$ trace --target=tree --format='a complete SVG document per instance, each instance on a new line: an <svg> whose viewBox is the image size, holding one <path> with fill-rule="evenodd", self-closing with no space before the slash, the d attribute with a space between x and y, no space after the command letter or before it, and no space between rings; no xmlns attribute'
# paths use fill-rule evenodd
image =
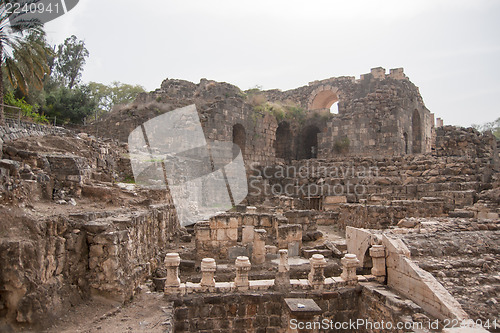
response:
<svg viewBox="0 0 500 333"><path fill-rule="evenodd" d="M500 117L495 120L496 121L488 122L486 123L481 125L473 124L472 127L481 132L491 131L494 136L499 140L500 140Z"/></svg>
<svg viewBox="0 0 500 333"><path fill-rule="evenodd" d="M97 103L100 113L111 111L113 105L126 104L133 102L139 93L145 92L145 90L142 86L126 84L114 81L109 86L101 83L91 82L88 85L91 95Z"/></svg>
<svg viewBox="0 0 500 333"><path fill-rule="evenodd" d="M70 122L76 124L82 123L85 118L94 112L97 104L91 97L89 87L81 84L81 86L77 86L72 89L62 86L49 93L46 97L46 104L42 109L45 115L51 118L55 117L63 123Z"/></svg>
<svg viewBox="0 0 500 333"><path fill-rule="evenodd" d="M15 87L28 89L27 81L29 77L39 78L41 74L43 65L39 60L35 60L39 54L39 50L32 49L33 44L26 41L23 36L34 34L43 34L42 23L37 19L22 19L12 10L8 10L7 4L12 4L17 2L12 0L2 0L0 4L0 62L3 72L4 68L11 83ZM4 88L3 75L0 75L0 107L0 124L5 124L5 119L3 102ZM28 4L37 3L42 0L31 0L25 2ZM36 75L33 71L37 71Z"/></svg>
<svg viewBox="0 0 500 333"><path fill-rule="evenodd" d="M84 66L89 53L83 41L77 39L76 35L73 35L66 39L63 44L60 44L57 48L57 52L54 67L56 78L62 81L70 89L71 89L80 82Z"/></svg>

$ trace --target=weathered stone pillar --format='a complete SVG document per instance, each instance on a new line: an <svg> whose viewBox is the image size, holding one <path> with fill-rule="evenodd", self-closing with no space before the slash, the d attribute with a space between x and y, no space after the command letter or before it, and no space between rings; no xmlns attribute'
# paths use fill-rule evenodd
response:
<svg viewBox="0 0 500 333"><path fill-rule="evenodd" d="M268 233L263 229L255 229L254 235L253 248L252 259L255 265L256 264L261 264L265 262L266 251L265 246L266 233Z"/></svg>
<svg viewBox="0 0 500 333"><path fill-rule="evenodd" d="M347 253L341 260L342 265L343 267L343 271L341 275L341 278L349 284L356 284L358 280L357 277L356 273L356 269L359 265L359 263L360 263L355 254L351 254Z"/></svg>
<svg viewBox="0 0 500 333"><path fill-rule="evenodd" d="M288 250L282 249L283 250L279 250L280 260L277 274L274 282L276 289L280 290L284 290L289 289L290 285L290 277L288 259Z"/></svg>
<svg viewBox="0 0 500 333"><path fill-rule="evenodd" d="M204 258L201 263L201 267L202 277L200 283L201 287L214 287L215 285L215 281L214 277L216 270L216 264L215 259L211 258Z"/></svg>
<svg viewBox="0 0 500 333"><path fill-rule="evenodd" d="M236 269L237 268L235 280L235 286L239 289L246 290L250 287L249 286L248 274L251 268L251 264L248 257L244 256L238 256L235 262Z"/></svg>
<svg viewBox="0 0 500 333"><path fill-rule="evenodd" d="M371 274L375 276L377 280L381 283L385 282L386 270L385 249L384 245L372 245L369 251L370 255L372 259L373 266L371 270Z"/></svg>
<svg viewBox="0 0 500 333"><path fill-rule="evenodd" d="M308 276L309 284L315 288L321 288L324 284L325 277L324 274L324 269L327 263L323 255L319 254L315 254L309 259L311 267L311 270Z"/></svg>
<svg viewBox="0 0 500 333"><path fill-rule="evenodd" d="M172 291L176 291L180 287L179 270L180 261L180 257L178 253L168 253L165 258L164 262L167 270L167 274L165 286L165 292Z"/></svg>

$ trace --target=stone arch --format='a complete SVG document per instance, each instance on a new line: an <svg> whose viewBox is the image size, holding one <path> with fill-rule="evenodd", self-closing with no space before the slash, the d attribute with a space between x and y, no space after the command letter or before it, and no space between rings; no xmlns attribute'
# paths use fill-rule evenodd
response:
<svg viewBox="0 0 500 333"><path fill-rule="evenodd" d="M365 253L361 262L361 266L364 274L371 274L371 270L373 266L373 262L370 253L371 243L366 249Z"/></svg>
<svg viewBox="0 0 500 333"><path fill-rule="evenodd" d="M338 102L340 93L338 88L328 85L323 85L313 90L308 101L308 110L315 110L330 109L334 103Z"/></svg>
<svg viewBox="0 0 500 333"><path fill-rule="evenodd" d="M413 114L412 115L412 151L414 154L418 154L422 152L422 131L421 118L419 113L418 110L414 110Z"/></svg>
<svg viewBox="0 0 500 333"><path fill-rule="evenodd" d="M245 152L246 138L246 132L244 126L238 123L233 126L232 140L234 144L238 145L239 146L243 156L244 156ZM237 155L237 153L233 151L233 155Z"/></svg>
<svg viewBox="0 0 500 333"><path fill-rule="evenodd" d="M274 142L275 156L277 158L281 158L287 160L291 159L292 155L291 144L291 136L290 125L287 121L282 121L278 126L276 130L276 138Z"/></svg>
<svg viewBox="0 0 500 333"><path fill-rule="evenodd" d="M320 129L314 125L310 125L305 127L302 133L302 152L305 159L317 158L318 154L318 134L321 133Z"/></svg>

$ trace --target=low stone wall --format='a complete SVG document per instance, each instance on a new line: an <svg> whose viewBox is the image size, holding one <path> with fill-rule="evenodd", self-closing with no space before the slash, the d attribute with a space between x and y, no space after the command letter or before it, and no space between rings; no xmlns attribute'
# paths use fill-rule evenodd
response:
<svg viewBox="0 0 500 333"><path fill-rule="evenodd" d="M2 143L30 136L58 135L67 134L69 131L61 127L52 126L33 123L25 122L19 122L10 120L6 120L6 125L0 127L0 159L2 155Z"/></svg>
<svg viewBox="0 0 500 333"><path fill-rule="evenodd" d="M218 215L213 217L208 221L201 221L195 224L196 244L196 252L199 259L206 257L212 257L216 254L217 259L227 259L231 248L235 247L244 239L244 227L253 227L252 234L254 230L261 229L266 231L266 242L270 244L276 239L277 226L284 223L288 220L272 214L250 212L252 213L227 213ZM243 243L251 243L253 240L253 236L249 235Z"/></svg>
<svg viewBox="0 0 500 333"><path fill-rule="evenodd" d="M131 297L136 287L161 258L161 252L167 243L173 239L178 227L175 211L170 205L157 205L141 211L131 212L110 212L73 214L69 217L65 216L52 217L42 221L25 215L9 216L8 220L16 220L16 228L26 228L12 235L2 233L0 240L0 306L4 318L7 322L19 324L35 324L51 318L55 318L70 307L91 296L123 301Z"/></svg>
<svg viewBox="0 0 500 333"><path fill-rule="evenodd" d="M278 232L277 245L279 249L287 249L290 257L298 256L302 247L302 242L303 230L301 224L284 224L278 227Z"/></svg>
<svg viewBox="0 0 500 333"><path fill-rule="evenodd" d="M385 229L396 224L402 219L409 216L416 217L442 216L446 212L444 201L434 198L420 200L399 200L390 202L386 205L345 204L339 204L337 210L339 213L337 223L342 230L345 230L347 226L372 229Z"/></svg>
<svg viewBox="0 0 500 333"><path fill-rule="evenodd" d="M257 204L261 201L273 201L282 196L287 196L294 204L295 209L334 209L343 200L349 203L358 203L365 199L369 202L399 200L419 200L426 197L437 197L445 199L451 209L472 205L477 199L477 194L491 187L497 176L500 169L498 155L493 148L494 143L488 144L488 135L481 135L473 146L474 154L462 151L463 155L444 149L433 154L396 156L390 157L352 157L348 159L339 157L323 160L308 160L292 161L289 165L253 166L254 174L250 176L250 198ZM312 207L310 197L323 201L318 207Z"/></svg>
<svg viewBox="0 0 500 333"><path fill-rule="evenodd" d="M394 328L399 323L403 323L410 327L422 327L421 332L431 332L426 329L428 322L420 323L416 321L430 319L419 306L407 299L402 298L385 287L374 283L363 283L356 288L352 287L319 293L299 292L288 295L272 291L218 295L214 294L202 294L177 297L174 301L174 322L175 332L233 332L237 331L246 332L293 332L299 323L313 325L325 331L360 332L408 332L408 329L381 330L373 329L369 325L391 324ZM314 301L320 309L314 315L307 313L297 316L291 313L285 302L285 298L302 300L306 299ZM348 324L359 320L367 325L350 326ZM307 332L313 332L313 329L306 329Z"/></svg>
<svg viewBox="0 0 500 333"><path fill-rule="evenodd" d="M220 330L224 332L236 331L255 332L288 332L291 317L284 299L286 295L275 292L254 293L250 294L239 294L186 296L178 299L174 302L175 312L175 332L203 332ZM298 293L289 297L296 298L309 298L315 301L321 309L321 320L337 322L348 322L357 318L359 298L360 293L354 288L346 288L337 292L313 293ZM355 332L355 330L348 330L345 332ZM311 322L314 317L308 318Z"/></svg>
<svg viewBox="0 0 500 333"><path fill-rule="evenodd" d="M289 223L294 224L298 224L302 226L304 235L308 232L317 231L317 225L312 217L317 213L310 210L291 210L286 212L285 212L284 216L288 219Z"/></svg>
<svg viewBox="0 0 500 333"><path fill-rule="evenodd" d="M386 247L387 255L386 263L387 267L387 283L389 287L393 288L413 300L432 315L442 320L446 319L450 320L454 319L463 320L468 319L468 316L460 305L442 285L429 273L419 267L409 259L409 250L400 240L396 240L383 235L383 243Z"/></svg>
<svg viewBox="0 0 500 333"><path fill-rule="evenodd" d="M227 213L215 216L208 221L201 221L195 224L196 255L199 260L205 257L214 257L218 259L234 259L239 255L251 256L255 249L256 244L264 246L278 247L280 249L288 249L291 256L299 256L302 245L302 236L306 234L306 230L316 230L316 224L311 211L290 211L285 214L298 223L292 223L285 217L273 214L252 212L248 213ZM265 243L256 242L255 233L261 233Z"/></svg>
<svg viewBox="0 0 500 333"><path fill-rule="evenodd" d="M3 233L0 242L0 307L2 311L2 319L10 323L23 324L40 323L45 320L50 320L71 306L79 303L88 292L88 282L85 277L88 269L88 251L85 232L74 226L68 219L55 217L47 220L42 220L22 214L12 213L3 210L2 215L6 217L6 224L10 219L26 229L15 234ZM11 230L17 230L17 226Z"/></svg>
<svg viewBox="0 0 500 333"><path fill-rule="evenodd" d="M281 332L280 328L284 326L282 318L282 300L280 294L268 293L263 294L253 294L241 295L237 294L221 295L213 295L191 296L179 299L174 302L175 312L175 332L213 332L217 330L228 331L226 332L235 331L276 332Z"/></svg>
<svg viewBox="0 0 500 333"><path fill-rule="evenodd" d="M202 221L195 224L196 246L196 253L198 258L214 256L214 254L218 254L220 258L227 258L229 248L236 246L238 238L238 221L237 217L217 216L211 218L210 221Z"/></svg>
<svg viewBox="0 0 500 333"><path fill-rule="evenodd" d="M410 259L410 252L403 242L399 239L388 236L382 233L376 234L369 230L353 228L348 228L347 233L347 240L348 252L360 255L359 260L366 263L372 253L375 244L381 244L385 249L385 260L387 279L387 286L409 298L421 307L432 316L441 320L445 319L450 320L454 319L463 320L468 319L468 316L457 301L431 274L423 270ZM370 247L370 255L365 255Z"/></svg>
<svg viewBox="0 0 500 333"><path fill-rule="evenodd" d="M360 301L359 303L358 318L364 319L364 325L359 327L360 331L377 332L431 332L430 327L437 328L435 318L411 300L403 298L396 291L376 283L364 283ZM382 322L387 324L381 326ZM400 328L397 328L398 324Z"/></svg>
<svg viewBox="0 0 500 333"><path fill-rule="evenodd" d="M165 248L168 242L173 240L174 235L178 229L178 223L174 208L168 205L154 205L148 210L97 219L86 223L81 227L87 232L87 242L89 246L89 280L92 295L116 299L124 302L132 296L137 285L144 277L150 273L150 261L160 254L161 249Z"/></svg>

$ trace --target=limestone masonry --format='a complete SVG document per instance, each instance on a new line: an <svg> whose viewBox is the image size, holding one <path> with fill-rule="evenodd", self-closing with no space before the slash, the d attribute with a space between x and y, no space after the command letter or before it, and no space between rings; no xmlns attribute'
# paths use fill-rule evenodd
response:
<svg viewBox="0 0 500 333"><path fill-rule="evenodd" d="M405 76L403 69L375 68L358 79L351 77L330 78L288 91L251 89L244 92L230 84L203 79L197 83L167 78L157 90L139 95L133 104L118 106L96 123L78 130L15 122L0 128L0 332L138 332L371 332L500 332L500 163L497 139L490 133L444 125L425 106L417 87ZM194 103L207 141L234 142L243 153L249 195L230 210L182 228L178 220L176 208L169 188L139 186L134 179L127 142L130 132L156 116ZM151 169L166 171L165 161L150 158ZM182 209L199 209L186 199ZM334 326L305 327L315 322ZM351 321L364 325L339 327Z"/></svg>

